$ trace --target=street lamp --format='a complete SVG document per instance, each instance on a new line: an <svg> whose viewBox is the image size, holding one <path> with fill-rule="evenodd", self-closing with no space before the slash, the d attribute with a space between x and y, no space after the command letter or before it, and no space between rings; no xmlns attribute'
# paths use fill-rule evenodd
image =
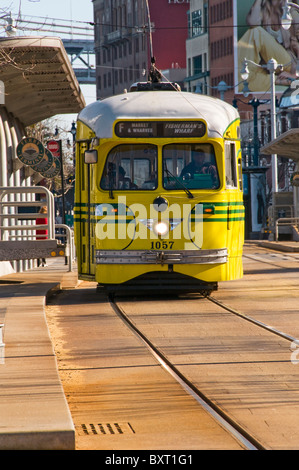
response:
<svg viewBox="0 0 299 470"><path fill-rule="evenodd" d="M72 125L70 131L67 132L70 132L72 135L73 139L72 146L73 160L73 164L74 176L75 174L75 169L76 163L75 154L76 156L75 149L76 133L77 131L76 126L74 121L73 120Z"/></svg>
<svg viewBox="0 0 299 470"><path fill-rule="evenodd" d="M250 92L249 87L248 89L248 84L246 81L242 80L243 81L234 86L231 86L227 85L225 81L220 81L216 87L210 87L216 89L220 94L220 98L223 102L225 97L225 92L226 92L230 89L234 88L240 84L241 83L243 83L243 92L244 96L248 96L248 95ZM201 91L197 91L195 92L201 93ZM246 93L247 90L247 94Z"/></svg>
<svg viewBox="0 0 299 470"><path fill-rule="evenodd" d="M250 72L248 66L248 62L258 67L266 68L270 74L271 94L270 100L271 104L271 139L272 141L276 139L276 109L275 86L275 72L278 68L283 66L279 65L275 59L270 59L266 65L260 65L256 63L245 58L243 64L243 66L240 72L241 78L246 81L248 79ZM277 172L277 155L273 154L272 157L272 192L273 194L278 191Z"/></svg>
<svg viewBox="0 0 299 470"><path fill-rule="evenodd" d="M217 89L220 94L220 98L223 102L224 100L224 95L226 91L227 91L229 87L228 86L225 81L220 81L218 84Z"/></svg>
<svg viewBox="0 0 299 470"><path fill-rule="evenodd" d="M247 98L251 92L250 91L249 86L248 88L248 83L249 82L245 81L243 83L243 94L245 98Z"/></svg>

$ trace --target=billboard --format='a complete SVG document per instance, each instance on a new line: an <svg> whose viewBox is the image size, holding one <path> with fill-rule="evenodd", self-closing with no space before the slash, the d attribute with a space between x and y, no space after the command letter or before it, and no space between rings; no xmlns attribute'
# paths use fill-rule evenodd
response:
<svg viewBox="0 0 299 470"><path fill-rule="evenodd" d="M187 13L190 7L189 0L149 0L149 5L151 21L154 25L152 38L154 55L157 59L157 67L161 70L171 69L173 67L185 69L186 65L186 43L188 36L188 20Z"/></svg>
<svg viewBox="0 0 299 470"><path fill-rule="evenodd" d="M240 73L245 57L248 61L249 76L247 80L247 84L250 92L264 93L270 91L270 80L269 73L266 68L267 62L272 58L285 67L277 69L276 84L279 86L286 87L290 86L292 80L296 78L296 69L299 58L299 11L293 8L291 10L293 21L290 29L286 30L281 26L281 18L283 14L283 7L285 4L285 0L234 0L234 22L237 26L235 33L235 43L237 46L237 52L235 55L235 75L236 91L240 93L244 87ZM292 2L298 4L298 0ZM258 65L250 63L253 62Z"/></svg>

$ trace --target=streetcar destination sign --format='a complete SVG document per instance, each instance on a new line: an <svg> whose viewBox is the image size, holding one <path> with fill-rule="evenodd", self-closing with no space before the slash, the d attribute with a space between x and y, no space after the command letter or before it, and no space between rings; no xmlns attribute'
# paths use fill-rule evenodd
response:
<svg viewBox="0 0 299 470"><path fill-rule="evenodd" d="M180 137L203 137L206 132L206 126L204 122L200 121L121 121L115 124L115 133L118 137L133 138L138 138L151 137L155 138Z"/></svg>

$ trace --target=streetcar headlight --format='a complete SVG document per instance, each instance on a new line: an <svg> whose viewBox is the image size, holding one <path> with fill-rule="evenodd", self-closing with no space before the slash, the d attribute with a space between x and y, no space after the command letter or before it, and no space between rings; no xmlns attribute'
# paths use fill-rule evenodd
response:
<svg viewBox="0 0 299 470"><path fill-rule="evenodd" d="M169 231L169 224L165 222L161 221L163 222L158 222L154 224L153 229L156 234L156 235L161 236L165 236Z"/></svg>

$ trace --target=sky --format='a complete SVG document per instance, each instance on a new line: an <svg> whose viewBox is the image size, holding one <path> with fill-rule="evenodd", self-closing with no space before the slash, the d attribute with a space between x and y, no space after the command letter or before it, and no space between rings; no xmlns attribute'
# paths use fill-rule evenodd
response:
<svg viewBox="0 0 299 470"><path fill-rule="evenodd" d="M72 21L74 26L86 28L85 22L93 22L93 4L91 0L0 0L0 17L3 11L12 13L12 18L18 18L19 11L21 11L21 16L27 20L32 21L40 21L40 18L33 18L38 17L47 18L46 23L53 23L52 19ZM95 85L80 85L87 104L96 100L96 89ZM59 33L43 32L36 30L38 27L31 23L19 23L24 26L32 27L35 31L25 31L17 34L36 35L46 35L50 36L54 35L59 36ZM56 117L60 123L61 127L68 126L76 119L76 115L65 115ZM73 29L73 37L76 37L76 32L81 33L77 37L83 39L86 31ZM66 24L57 20L56 24ZM61 37L66 37L70 38L70 34L66 36L61 34ZM95 58L93 63L95 66ZM92 26L88 25L89 29Z"/></svg>
<svg viewBox="0 0 299 470"><path fill-rule="evenodd" d="M91 0L1 0L1 8L6 8L13 13L18 13L20 8L23 15L29 15L47 17L78 20L83 21L93 21L93 5Z"/></svg>

